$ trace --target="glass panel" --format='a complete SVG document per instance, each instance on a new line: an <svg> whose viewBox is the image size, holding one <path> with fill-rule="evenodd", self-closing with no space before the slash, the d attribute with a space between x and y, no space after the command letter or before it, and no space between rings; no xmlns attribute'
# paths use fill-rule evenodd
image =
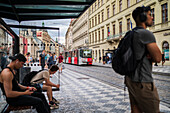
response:
<svg viewBox="0 0 170 113"><path fill-rule="evenodd" d="M84 58L91 58L92 56L92 50L81 50L80 54L81 53L83 55L80 55Z"/></svg>
<svg viewBox="0 0 170 113"><path fill-rule="evenodd" d="M13 54L13 38L14 36L9 33L4 27L4 26L0 24L0 71L6 67L10 62L9 56L12 56Z"/></svg>

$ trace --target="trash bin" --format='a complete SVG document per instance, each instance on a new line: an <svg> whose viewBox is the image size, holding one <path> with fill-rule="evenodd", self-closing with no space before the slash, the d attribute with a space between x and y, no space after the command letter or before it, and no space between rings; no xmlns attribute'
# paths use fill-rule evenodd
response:
<svg viewBox="0 0 170 113"><path fill-rule="evenodd" d="M26 74L30 73L31 69L31 67L24 67L20 69L19 74L19 83L22 83L22 81L24 78Z"/></svg>

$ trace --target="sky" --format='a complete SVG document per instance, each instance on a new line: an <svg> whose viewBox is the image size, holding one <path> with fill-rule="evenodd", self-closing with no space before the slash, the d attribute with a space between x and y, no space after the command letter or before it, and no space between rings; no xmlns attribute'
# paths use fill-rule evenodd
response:
<svg viewBox="0 0 170 113"><path fill-rule="evenodd" d="M60 36L58 40L60 44L61 43L64 44L65 42L65 35L69 26L70 22L71 19L55 19L53 20L47 20L31 21L22 21L20 24L21 25L29 25L38 26L42 26L43 21L44 22L44 26L47 27L55 27L60 29ZM54 41L56 41L56 37L58 37L58 31L56 30L48 30L48 32L51 37ZM8 24L20 25L18 24L20 23L18 21L7 19L2 19ZM19 29L17 28L12 28L16 34L19 34Z"/></svg>

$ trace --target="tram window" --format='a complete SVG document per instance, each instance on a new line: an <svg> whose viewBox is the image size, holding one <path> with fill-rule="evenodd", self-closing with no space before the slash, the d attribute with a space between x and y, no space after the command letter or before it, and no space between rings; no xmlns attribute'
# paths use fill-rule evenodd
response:
<svg viewBox="0 0 170 113"><path fill-rule="evenodd" d="M80 52L80 56L84 58L91 58L92 56L92 51L90 50L81 50Z"/></svg>

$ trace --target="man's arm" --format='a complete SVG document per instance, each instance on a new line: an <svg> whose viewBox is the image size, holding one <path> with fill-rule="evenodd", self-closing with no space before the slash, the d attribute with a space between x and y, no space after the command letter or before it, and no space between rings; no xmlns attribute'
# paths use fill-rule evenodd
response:
<svg viewBox="0 0 170 113"><path fill-rule="evenodd" d="M147 49L152 60L154 62L160 63L162 59L162 57L161 52L156 43L150 43L146 45Z"/></svg>
<svg viewBox="0 0 170 113"><path fill-rule="evenodd" d="M61 86L58 84L57 85L51 82L49 79L45 78L45 85L52 86L58 88Z"/></svg>
<svg viewBox="0 0 170 113"><path fill-rule="evenodd" d="M13 76L11 72L6 69L1 73L1 74L4 87L5 93L8 98L11 97L17 97L21 95L30 95L34 92L30 92L29 90L27 90L24 92L12 91L12 82Z"/></svg>
<svg viewBox="0 0 170 113"><path fill-rule="evenodd" d="M24 86L20 84L18 84L21 89L24 90L36 91L37 89L34 87L30 87Z"/></svg>

